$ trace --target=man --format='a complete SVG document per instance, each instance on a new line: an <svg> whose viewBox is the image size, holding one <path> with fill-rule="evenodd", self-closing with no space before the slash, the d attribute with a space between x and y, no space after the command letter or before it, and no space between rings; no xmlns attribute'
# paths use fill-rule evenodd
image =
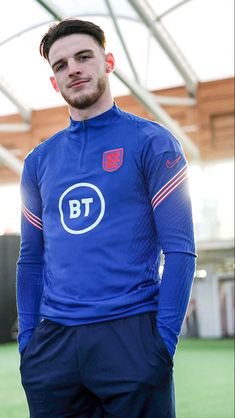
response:
<svg viewBox="0 0 235 418"><path fill-rule="evenodd" d="M195 266L195 254L191 210L187 181L187 166L181 146L171 133L158 124L124 112L113 103L108 77L114 68L114 55L105 52L105 37L101 28L92 23L75 19L68 19L51 27L41 40L40 53L47 59L54 73L51 80L55 89L61 93L68 105L70 113L70 126L37 147L26 157L22 179L22 241L17 273L17 294L19 321L19 347L21 354L21 375L32 418L59 418L72 417L95 418L175 418L173 379L172 374L173 358L189 298ZM160 255L162 251L166 257L162 281L159 276Z"/></svg>

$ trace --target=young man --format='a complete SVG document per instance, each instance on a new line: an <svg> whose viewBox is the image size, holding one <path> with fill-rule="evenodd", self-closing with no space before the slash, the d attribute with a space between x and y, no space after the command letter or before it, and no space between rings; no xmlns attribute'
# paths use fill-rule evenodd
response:
<svg viewBox="0 0 235 418"><path fill-rule="evenodd" d="M158 124L121 111L113 102L109 82L109 75L114 69L114 55L105 52L105 37L101 28L92 23L75 19L69 19L51 27L41 40L40 53L47 59L53 71L52 83L68 103L71 119L68 127L37 147L26 157L22 179L22 241L17 273L17 292L22 383L25 390L32 418L67 418L71 417L96 418L175 418L173 379L172 372L174 354L189 298L195 266L195 253L191 210L187 181L187 165L181 146L171 133ZM162 280L159 276L160 255L162 250L166 258Z"/></svg>

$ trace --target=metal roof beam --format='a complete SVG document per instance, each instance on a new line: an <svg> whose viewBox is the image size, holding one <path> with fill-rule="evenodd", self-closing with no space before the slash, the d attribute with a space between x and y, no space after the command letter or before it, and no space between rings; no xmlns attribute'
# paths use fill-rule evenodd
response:
<svg viewBox="0 0 235 418"><path fill-rule="evenodd" d="M177 9L184 5L190 1L192 0L183 0L181 1L168 9L159 16L158 16L157 20L159 20L166 16L167 15L171 13Z"/></svg>
<svg viewBox="0 0 235 418"><path fill-rule="evenodd" d="M47 12L51 14L56 20L60 20L66 16L63 16L63 13L55 2L52 1L54 0L36 0L43 8L47 10Z"/></svg>
<svg viewBox="0 0 235 418"><path fill-rule="evenodd" d="M156 96L137 84L134 80L128 79L120 69L116 68L114 74L129 88L131 92L138 100L156 119L162 123L179 139L182 144L185 151L188 155L190 159L196 161L200 159L200 155L198 147L195 145L191 139L181 128L169 115L156 101Z"/></svg>
<svg viewBox="0 0 235 418"><path fill-rule="evenodd" d="M0 89L3 93L9 100L15 104L23 118L26 123L31 123L31 111L23 102L17 95L16 93L7 81L1 76L0 77Z"/></svg>
<svg viewBox="0 0 235 418"><path fill-rule="evenodd" d="M26 123L0 123L0 132L27 132L31 130L31 125Z"/></svg>
<svg viewBox="0 0 235 418"><path fill-rule="evenodd" d="M154 96L159 104L174 106L192 106L196 105L197 102L196 99L189 97L182 97L172 96L154 95Z"/></svg>
<svg viewBox="0 0 235 418"><path fill-rule="evenodd" d="M144 1L136 0L129 0L129 2L145 24L159 44L160 44L175 66L185 81L187 89L190 95L195 96L197 88L197 78L192 68L168 32L161 22L157 21L157 17L151 8L146 9L144 6Z"/></svg>
<svg viewBox="0 0 235 418"><path fill-rule="evenodd" d="M15 33L12 35L0 41L0 47L5 44L13 40L18 37L27 33L31 31L47 24L51 24L55 21L53 17L49 20L47 20L34 25L28 27ZM141 22L140 18L131 16L126 16L122 14L116 14L116 18L131 21L140 23ZM96 14L88 12L86 15L88 17L108 17L110 16L106 13L96 13ZM70 16L72 17L72 16L76 17L80 16L84 16L83 14L77 13ZM42 2L40 2L41 7L42 6Z"/></svg>
<svg viewBox="0 0 235 418"><path fill-rule="evenodd" d="M114 26L119 38L126 56L136 81L139 82L139 78L137 73L135 69L135 67L133 63L130 55L123 37L115 15L110 2L109 0L105 0L108 10L109 13L112 19Z"/></svg>
<svg viewBox="0 0 235 418"><path fill-rule="evenodd" d="M23 162L14 156L11 152L1 145L0 146L0 162L1 162L6 166L16 173L17 175L21 176L22 171L23 167Z"/></svg>
<svg viewBox="0 0 235 418"><path fill-rule="evenodd" d="M1 41L0 42L0 47L9 42L19 37L20 36L25 34L46 24L50 24L52 22L51 18L50 20L30 26L24 29L17 32Z"/></svg>

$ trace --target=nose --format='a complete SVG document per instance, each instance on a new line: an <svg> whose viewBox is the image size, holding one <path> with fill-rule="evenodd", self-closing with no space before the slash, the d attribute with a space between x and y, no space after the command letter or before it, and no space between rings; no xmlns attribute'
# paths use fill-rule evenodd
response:
<svg viewBox="0 0 235 418"><path fill-rule="evenodd" d="M76 75L81 73L81 70L80 63L73 59L69 59L71 60L68 60L68 75L71 76L72 76L76 74Z"/></svg>

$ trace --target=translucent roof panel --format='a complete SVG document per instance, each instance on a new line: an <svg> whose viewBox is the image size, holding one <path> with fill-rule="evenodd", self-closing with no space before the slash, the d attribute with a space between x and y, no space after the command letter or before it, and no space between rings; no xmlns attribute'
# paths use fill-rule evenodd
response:
<svg viewBox="0 0 235 418"><path fill-rule="evenodd" d="M13 0L8 0L0 4L1 17L0 34L0 43L21 31L23 31L35 26L41 23L52 19L52 15L49 14L37 1L31 0L23 0L19 1Z"/></svg>
<svg viewBox="0 0 235 418"><path fill-rule="evenodd" d="M206 81L212 79L218 79L233 75L234 69L234 6L233 1L227 0L223 1L201 0L194 0L188 2L183 6L176 9L162 18L162 21L178 45L189 61L201 81Z"/></svg>
<svg viewBox="0 0 235 418"><path fill-rule="evenodd" d="M141 85L151 90L183 85L185 81L162 46L157 42L148 26L144 23L142 18L133 7L133 1L123 0L88 0L84 1L78 0L9 0L0 4L1 10L0 43L1 63L0 70L0 92L5 91L1 80L5 80L7 86L10 86L12 97L16 97L31 109L45 108L64 104L64 100L51 89L49 78L51 71L48 64L40 57L38 49L41 38L48 28L49 24L58 17L64 18L74 16L93 21L102 27L105 31L107 39L107 50L112 51L116 59L117 67L125 73L126 77L135 78L110 12L110 6L115 18ZM135 3L140 5L151 17L155 25L161 25L167 32L171 40L181 52L199 81L205 81L234 76L233 38L233 28L234 10L233 0L220 1L206 0L188 0L184 1L168 0L136 0ZM129 89L112 74L111 79L112 89L114 96L128 94ZM11 113L15 112L15 106L0 93L0 115Z"/></svg>

